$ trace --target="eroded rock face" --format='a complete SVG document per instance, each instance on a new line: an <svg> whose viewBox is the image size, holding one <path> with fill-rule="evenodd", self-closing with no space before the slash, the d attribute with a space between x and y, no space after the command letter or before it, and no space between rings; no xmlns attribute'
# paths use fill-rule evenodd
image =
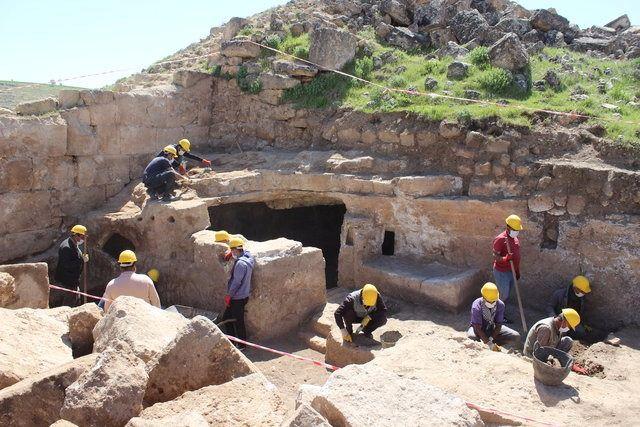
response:
<svg viewBox="0 0 640 427"><path fill-rule="evenodd" d="M512 33L508 33L489 48L489 55L491 63L493 66L512 71L520 70L526 66L529 62L529 56L524 46L516 34Z"/></svg>
<svg viewBox="0 0 640 427"><path fill-rule="evenodd" d="M310 41L309 60L314 63L319 65L324 68L331 69L340 70L355 57L357 45L357 38L352 34L346 31L327 27L321 27L313 30L310 34Z"/></svg>
<svg viewBox="0 0 640 427"><path fill-rule="evenodd" d="M150 404L172 400L187 391L195 390L210 385L218 385L232 380L236 378L258 372L257 368L237 349L209 319L201 316L197 316L180 330L172 342L167 345L158 358L151 362L148 367L149 379L145 396L145 403Z"/></svg>

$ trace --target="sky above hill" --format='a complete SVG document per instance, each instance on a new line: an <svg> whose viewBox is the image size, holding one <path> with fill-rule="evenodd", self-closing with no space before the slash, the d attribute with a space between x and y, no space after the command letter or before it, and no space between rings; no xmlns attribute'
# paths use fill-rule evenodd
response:
<svg viewBox="0 0 640 427"><path fill-rule="evenodd" d="M0 0L0 44L2 51L0 65L0 80L14 80L46 83L53 79L59 79L115 70L123 71L65 81L64 84L86 87L100 87L138 71L154 62L207 36L211 27L225 23L231 16L248 16L286 2L282 0L238 0L230 3L218 0L182 0L178 2L162 0L101 0L66 0L59 2L47 0ZM582 28L594 25L601 25L626 12L634 23L640 25L640 0L522 0L521 4L529 9L553 7Z"/></svg>

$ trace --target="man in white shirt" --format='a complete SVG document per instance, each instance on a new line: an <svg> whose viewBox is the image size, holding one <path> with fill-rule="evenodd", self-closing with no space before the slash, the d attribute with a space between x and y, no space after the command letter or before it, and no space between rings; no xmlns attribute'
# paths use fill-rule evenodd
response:
<svg viewBox="0 0 640 427"><path fill-rule="evenodd" d="M103 297L105 314L109 310L111 303L118 297L122 295L137 297L156 307L161 308L160 300L152 280L149 276L135 273L137 259L135 253L130 250L125 250L120 254L118 262L121 268L122 272L119 277L111 280L107 286Z"/></svg>

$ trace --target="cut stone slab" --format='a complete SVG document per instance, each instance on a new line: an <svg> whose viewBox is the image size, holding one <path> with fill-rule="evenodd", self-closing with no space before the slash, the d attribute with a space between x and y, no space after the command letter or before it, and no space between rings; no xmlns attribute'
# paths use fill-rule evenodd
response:
<svg viewBox="0 0 640 427"><path fill-rule="evenodd" d="M76 381L80 375L92 366L98 355L92 354L72 361L68 363L52 369L41 374L30 377L0 391L0 425L6 426L23 427L46 425L53 423L60 418L59 413L64 401L66 388Z"/></svg>
<svg viewBox="0 0 640 427"><path fill-rule="evenodd" d="M150 420L147 420L139 418L132 418L126 426L129 427L174 427L178 426L183 427L209 427L209 424L202 414L195 412L184 412L162 418Z"/></svg>
<svg viewBox="0 0 640 427"><path fill-rule="evenodd" d="M293 77L299 77L308 78L313 77L319 72L318 68L310 65L302 64L285 60L277 60L273 62L273 67L275 72Z"/></svg>
<svg viewBox="0 0 640 427"><path fill-rule="evenodd" d="M276 387L267 381L263 375L257 373L235 379L220 385L208 386L195 391L186 392L178 398L168 402L158 403L142 411L138 417L130 421L129 426L142 425L137 423L143 420L153 422L186 412L194 412L203 416L209 424L215 426L238 425L251 426L255 425L268 426L279 426L284 419L286 410L285 405L276 393Z"/></svg>
<svg viewBox="0 0 640 427"><path fill-rule="evenodd" d="M11 275L14 279L14 294L7 298L14 302L3 305L3 307L15 309L24 308L48 308L49 298L49 290L48 267L46 263L24 263L20 264L14 264L0 265L0 271Z"/></svg>
<svg viewBox="0 0 640 427"><path fill-rule="evenodd" d="M259 372L257 368L231 343L211 320L198 315L182 328L172 342L163 350L158 359L150 363L147 369L149 376L144 402L150 404L172 400L187 391L196 390L205 386L222 384L239 377Z"/></svg>
<svg viewBox="0 0 640 427"><path fill-rule="evenodd" d="M352 60L355 56L357 47L357 39L354 35L347 31L329 27L321 27L313 29L310 35L309 61L327 69L332 69L339 70Z"/></svg>
<svg viewBox="0 0 640 427"><path fill-rule="evenodd" d="M265 90L284 90L292 88L298 86L300 83L300 81L291 77L270 73L263 73L259 75L259 79L262 84L262 88Z"/></svg>
<svg viewBox="0 0 640 427"><path fill-rule="evenodd" d="M416 197L421 197L439 195L457 195L462 193L462 178L450 175L434 175L432 176L415 176L398 178L397 183L397 189L405 194Z"/></svg>
<svg viewBox="0 0 640 427"><path fill-rule="evenodd" d="M41 100L25 102L20 104L16 108L16 113L19 115L41 115L49 112L56 111L57 103L56 99L50 97Z"/></svg>
<svg viewBox="0 0 640 427"><path fill-rule="evenodd" d="M147 362L157 357L169 343L173 340L180 329L189 321L179 314L168 312L152 306L144 301L134 297L121 296L111 306L108 313L97 323L93 331L94 341L94 351L101 352L112 346L123 342L130 346L135 355Z"/></svg>
<svg viewBox="0 0 640 427"><path fill-rule="evenodd" d="M70 314L68 322L69 328L69 335L72 345L73 352L75 357L83 356L92 352L93 344L93 330L98 321L103 317L103 311L94 303L88 303L73 309Z"/></svg>
<svg viewBox="0 0 640 427"><path fill-rule="evenodd" d="M341 333L334 321L330 332L326 340L326 347L325 362L335 366L342 367L353 364L364 364L374 359L376 353L382 350L381 344L374 340L370 340L360 335L355 336L353 343L343 342ZM375 345L370 345L374 343L378 343Z"/></svg>
<svg viewBox="0 0 640 427"><path fill-rule="evenodd" d="M469 409L461 398L417 379L399 375L373 365L351 365L333 373L322 388L321 392L314 398L311 405L316 411L327 419L332 426L386 426L395 425L418 426L449 425L462 426L480 426L484 425L477 411ZM362 410L365 403L367 410Z"/></svg>
<svg viewBox="0 0 640 427"><path fill-rule="evenodd" d="M366 283L375 283L381 292L415 303L435 304L449 311L455 312L466 307L476 293L482 279L482 272L478 269L467 269L451 267L435 262L429 264L395 256L378 256L365 262L361 271L361 282Z"/></svg>
<svg viewBox="0 0 640 427"><path fill-rule="evenodd" d="M56 314L62 314L60 310L26 309L13 310L0 308L0 389L7 387L31 376L45 372L57 366L65 364L73 360L70 340L67 336L68 330L67 322L64 316L57 318Z"/></svg>
<svg viewBox="0 0 640 427"><path fill-rule="evenodd" d="M296 410L293 415L282 423L281 427L329 427L331 426L325 418L307 404L301 404Z"/></svg>

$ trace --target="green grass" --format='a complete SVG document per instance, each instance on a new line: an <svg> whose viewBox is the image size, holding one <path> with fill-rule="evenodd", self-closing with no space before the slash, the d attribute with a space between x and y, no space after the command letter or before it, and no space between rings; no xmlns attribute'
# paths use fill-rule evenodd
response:
<svg viewBox="0 0 640 427"><path fill-rule="evenodd" d="M14 109L19 104L24 102L33 101L49 97L57 98L58 94L60 90L69 89L83 90L87 88L58 85L30 83L26 82L6 81L0 80L0 107L5 108Z"/></svg>
<svg viewBox="0 0 640 427"><path fill-rule="evenodd" d="M424 81L428 77L438 80L437 93L446 92L455 96L464 97L464 91L471 89L482 92L481 99L493 102L507 100L507 106L468 104L464 105L457 101L426 96L410 95L383 91L371 85L358 83L339 76L323 74L311 82L292 89L286 93L285 98L295 102L298 107L319 108L330 106L344 106L367 112L386 111L409 111L434 120L499 117L504 123L530 127L533 112L526 109L543 109L577 113L600 117L609 120L589 120L604 125L609 138L621 144L640 146L640 125L612 121L616 119L640 123L640 108L628 105L628 101L640 102L640 70L634 78L634 70L640 67L640 60L630 61L601 60L579 53L557 48L545 48L543 55L532 56L529 73L527 90L519 90L509 75L489 65L486 49L476 48L463 60L472 64L467 79L449 82L446 76L447 68L453 58L427 59L421 54L408 53L372 42L374 58L387 51L393 51L399 60L376 69L368 69L368 64L373 64L372 57L360 56L344 70L348 72L386 86L400 89L415 88L424 93ZM542 80L548 68L555 70L561 78L561 87L556 90L549 88L543 92L530 90L532 81ZM616 78L613 88L605 94L600 94L597 89L599 78L609 79ZM558 62L550 59L566 55L570 58L576 72L564 71ZM572 91L582 89L591 97L585 101L574 101L570 99ZM619 105L617 113L602 107L606 103ZM603 73L608 67L611 71L610 76ZM361 32L361 36L372 36L366 32Z"/></svg>

